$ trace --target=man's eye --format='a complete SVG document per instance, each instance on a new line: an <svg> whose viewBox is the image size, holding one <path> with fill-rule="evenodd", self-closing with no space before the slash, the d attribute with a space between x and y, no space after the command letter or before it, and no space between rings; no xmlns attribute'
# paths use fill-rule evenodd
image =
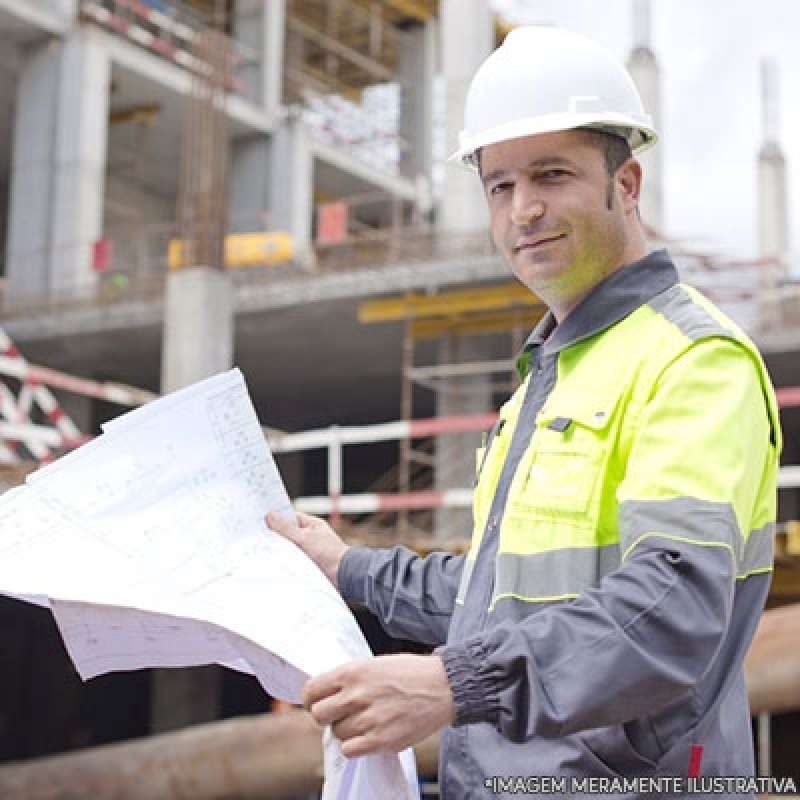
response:
<svg viewBox="0 0 800 800"><path fill-rule="evenodd" d="M568 170L561 168L553 168L555 169L548 170L542 173L542 177L546 179L556 179L565 177L570 174Z"/></svg>
<svg viewBox="0 0 800 800"><path fill-rule="evenodd" d="M509 190L512 186L511 182L501 182L496 184L491 185L489 189L489 195L497 195Z"/></svg>

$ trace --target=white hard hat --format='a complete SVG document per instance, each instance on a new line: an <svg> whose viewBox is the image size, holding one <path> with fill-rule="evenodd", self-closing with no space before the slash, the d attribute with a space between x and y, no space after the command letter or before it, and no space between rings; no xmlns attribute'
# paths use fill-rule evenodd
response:
<svg viewBox="0 0 800 800"><path fill-rule="evenodd" d="M608 131L626 138L633 152L640 152L655 143L657 135L630 75L613 54L595 41L573 32L551 27L519 27L509 33L502 44L482 64L473 78L467 94L465 112L465 127L459 138L459 149L449 158L469 166L477 166L476 151L487 145L535 134L587 127Z"/></svg>

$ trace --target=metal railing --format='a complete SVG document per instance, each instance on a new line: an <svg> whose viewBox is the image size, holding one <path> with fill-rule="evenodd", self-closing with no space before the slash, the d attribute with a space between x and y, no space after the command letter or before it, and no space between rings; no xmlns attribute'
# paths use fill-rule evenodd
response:
<svg viewBox="0 0 800 800"><path fill-rule="evenodd" d="M427 270L435 278L437 266L446 261L493 256L493 248L485 233L454 234L424 230L376 230L348 237L340 244L317 247L314 266L291 263L276 266L231 268L230 272L235 285L255 287L308 281L325 275L358 271L380 271L403 265L411 265L418 270L421 282ZM40 313L104 307L127 302L151 302L163 296L166 272L166 243L162 249L152 244L155 237L161 242L167 242L171 236L166 227L141 234L151 239L140 250L145 256L135 263L115 263L109 271L98 276L94 282L72 288L31 291L10 291L6 284L0 308L0 319L18 318Z"/></svg>
<svg viewBox="0 0 800 800"><path fill-rule="evenodd" d="M428 274L434 279L441 264L497 257L487 232L454 233L418 226L365 230L347 235L340 243L316 246L312 263L291 262L279 265L230 268L234 284L239 287L289 286L329 275L359 272L374 273L401 267L413 267L421 285ZM149 226L127 242L120 242L118 250L126 259L116 258L110 270L92 282L71 288L31 291L11 291L7 283L0 284L0 319L13 319L41 313L108 307L120 303L157 301L163 296L167 266L167 245L174 232L172 225ZM741 271L734 270L729 273L723 268L715 271L711 282L699 279L697 271L686 270L684 279L706 293L751 333L769 333L800 328L800 282L785 280L768 288L760 287L756 279L742 282Z"/></svg>

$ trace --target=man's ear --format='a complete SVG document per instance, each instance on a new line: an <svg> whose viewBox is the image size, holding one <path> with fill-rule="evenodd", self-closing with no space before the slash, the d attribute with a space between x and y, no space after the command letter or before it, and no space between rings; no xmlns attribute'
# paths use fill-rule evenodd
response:
<svg viewBox="0 0 800 800"><path fill-rule="evenodd" d="M638 205L640 198L642 178L642 168L640 162L634 158L630 158L618 168L615 177L615 183L620 201L625 210L634 210Z"/></svg>

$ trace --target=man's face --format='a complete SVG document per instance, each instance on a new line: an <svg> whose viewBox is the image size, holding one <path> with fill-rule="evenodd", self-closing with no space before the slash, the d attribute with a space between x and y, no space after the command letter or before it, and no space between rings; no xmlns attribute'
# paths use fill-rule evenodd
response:
<svg viewBox="0 0 800 800"><path fill-rule="evenodd" d="M481 152L481 175L490 215L492 238L516 276L549 306L558 319L562 319L595 285L620 267L640 256L631 238L641 171L637 162L630 160L620 167L613 177L609 176L602 151L585 132L574 130L535 135L487 146Z"/></svg>

